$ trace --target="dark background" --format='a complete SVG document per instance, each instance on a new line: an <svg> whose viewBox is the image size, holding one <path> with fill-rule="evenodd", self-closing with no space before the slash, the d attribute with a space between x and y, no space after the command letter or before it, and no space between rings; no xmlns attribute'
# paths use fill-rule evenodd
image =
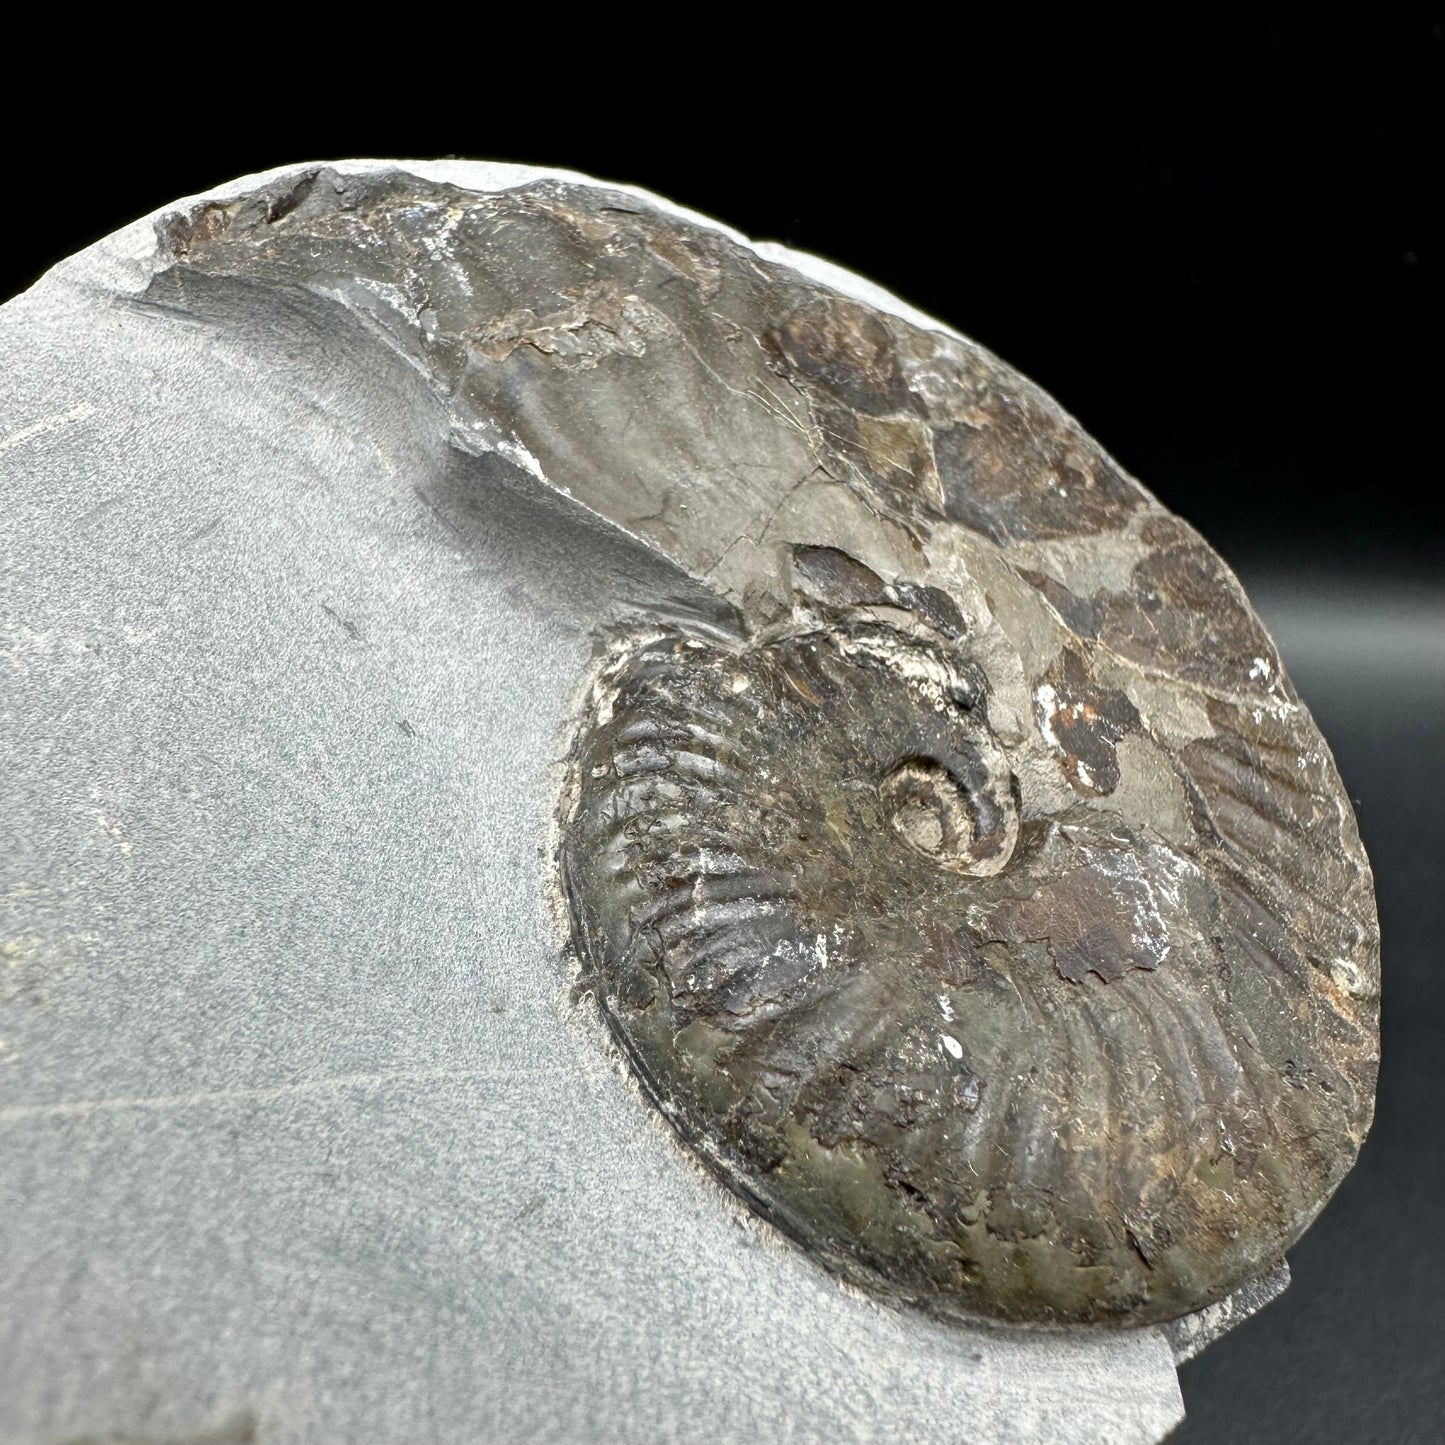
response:
<svg viewBox="0 0 1445 1445"><path fill-rule="evenodd" d="M755 235L816 251L865 274L983 342L1046 387L1169 506L1195 523L1238 570L1334 749L1376 869L1384 940L1383 1064L1376 1124L1357 1168L1292 1256L1289 1293L1180 1371L1189 1416L1176 1441L1353 1445L1445 1441L1445 986L1440 963L1445 821L1445 527L1441 527L1441 229L1432 212L1444 193L1445 14L1438 5L1374 5L1226 14L1184 6L1057 25L1039 13L998 35L962 11L955 32L924 33L916 12L848 37L835 58L809 39L787 44L761 12L699 12L683 18L712 38L731 28L737 48L704 77L696 53L658 60L632 40L564 25L521 48L449 35L374 41L361 59L332 40L266 37L258 53L162 64L121 48L107 80L67 91L101 117L83 154L55 126L60 101L10 94L0 298L25 287L54 261L165 202L269 165L348 156L475 156L561 165L646 186Z"/></svg>

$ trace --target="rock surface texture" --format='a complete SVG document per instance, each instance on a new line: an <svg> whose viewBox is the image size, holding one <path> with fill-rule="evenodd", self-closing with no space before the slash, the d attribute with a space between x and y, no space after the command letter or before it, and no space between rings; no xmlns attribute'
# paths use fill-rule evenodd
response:
<svg viewBox="0 0 1445 1445"><path fill-rule="evenodd" d="M63 267L3 313L0 477L8 488L7 726L34 767L5 797L16 842L0 903L12 935L20 1086L0 1106L24 1179L5 1227L32 1295L7 1354L26 1373L0 1415L14 1439L244 1427L247 1439L1012 1439L1156 1441L1178 1415L1163 1333L1073 1328L1177 1321L1175 1349L1190 1353L1280 1288L1279 1262L1351 1165L1369 1123L1377 1058L1378 942L1370 873L1330 755L1228 568L1037 388L987 352L844 272L743 238L628 189L483 167L347 163L262 176L158 214ZM699 1161L778 1230L760 1227L681 1152L607 1054L604 1021L648 1096ZM119 1335L149 1341L131 1372L95 1366ZM43 1205L75 1197L73 1233Z"/></svg>

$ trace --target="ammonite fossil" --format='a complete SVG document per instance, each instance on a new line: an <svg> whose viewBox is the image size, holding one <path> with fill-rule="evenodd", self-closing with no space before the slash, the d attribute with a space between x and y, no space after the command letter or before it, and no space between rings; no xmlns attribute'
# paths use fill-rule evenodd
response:
<svg viewBox="0 0 1445 1445"><path fill-rule="evenodd" d="M409 176L346 177L322 170L275 194L200 208L170 225L177 286L256 276L338 295L425 366L462 449L501 458L645 553L666 577L625 621L598 629L599 669L568 750L558 864L583 978L650 1096L710 1170L841 1277L945 1317L1046 1323L1162 1321L1210 1304L1275 1264L1320 1209L1356 1155L1370 1117L1377 1052L1378 944L1369 868L1330 755L1231 573L1205 543L1122 471L1051 399L988 353L850 278L792 264L631 194L546 180L484 197Z"/></svg>
<svg viewBox="0 0 1445 1445"><path fill-rule="evenodd" d="M841 1273L938 1310L1032 1320L1160 1320L1198 1307L1267 1267L1313 1216L1356 1145L1362 1087L1353 1075L1346 972L1322 979L1260 903L1286 882L1273 858L1255 865L1243 851L1253 835L1272 845L1295 821L1266 800L1296 780L1242 768L1225 743L1199 747L1181 774L1182 818L1203 829L1245 815L1258 834L1214 835L1206 848L1164 835L1149 817L1090 803L1110 790L1108 758L1140 720L1124 693L1088 684L1077 661L1037 688L1036 724L1078 786L1079 800L1031 816L1029 789L989 722L987 679L954 665L945 640L833 611L771 640L728 645L669 635L628 651L607 673L577 756L577 799L563 848L568 897L610 1021L661 1108L725 1180Z"/></svg>

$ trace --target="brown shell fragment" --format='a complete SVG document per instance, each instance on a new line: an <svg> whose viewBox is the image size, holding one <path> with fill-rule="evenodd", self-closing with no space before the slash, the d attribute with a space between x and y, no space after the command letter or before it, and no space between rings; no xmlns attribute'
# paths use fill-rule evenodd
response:
<svg viewBox="0 0 1445 1445"><path fill-rule="evenodd" d="M277 190L174 217L163 230L180 290L268 284L342 300L429 376L460 447L535 484L666 574L668 601L598 628L604 660L571 742L558 855L576 952L608 1026L666 1118L715 1174L841 1277L947 1318L1140 1325L1199 1310L1270 1269L1313 1219L1353 1161L1370 1120L1378 1047L1378 936L1369 867L1330 755L1235 578L1192 528L1167 512L1044 393L988 352L887 300L874 305L644 198L549 179L482 196L408 175L347 176L321 169ZM468 473L467 505L493 499Z"/></svg>

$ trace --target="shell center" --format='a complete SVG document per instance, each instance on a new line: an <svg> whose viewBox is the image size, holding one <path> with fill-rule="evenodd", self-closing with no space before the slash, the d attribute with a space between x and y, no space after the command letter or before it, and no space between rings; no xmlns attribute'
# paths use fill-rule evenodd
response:
<svg viewBox="0 0 1445 1445"><path fill-rule="evenodd" d="M891 826L910 848L950 871L974 872L977 864L972 851L978 839L978 829L966 789L945 766L933 759L913 758L902 762L883 778L879 786L880 796Z"/></svg>

